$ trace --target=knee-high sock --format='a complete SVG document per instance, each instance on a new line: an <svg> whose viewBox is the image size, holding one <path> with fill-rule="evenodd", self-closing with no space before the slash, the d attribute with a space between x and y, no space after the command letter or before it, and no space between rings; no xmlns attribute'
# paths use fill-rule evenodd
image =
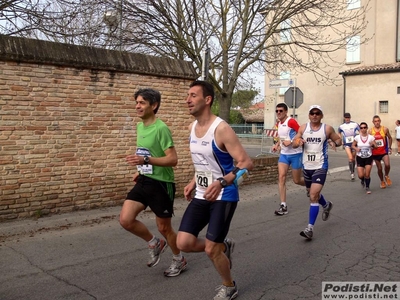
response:
<svg viewBox="0 0 400 300"><path fill-rule="evenodd" d="M327 203L325 199L324 200L324 196L321 194L320 193L319 204L322 205L324 207L325 207Z"/></svg>
<svg viewBox="0 0 400 300"><path fill-rule="evenodd" d="M314 225L318 215L319 211L319 204L317 203L312 203L310 204L309 217L309 224Z"/></svg>
<svg viewBox="0 0 400 300"><path fill-rule="evenodd" d="M369 188L371 180L371 178L366 178L365 180L365 184L367 188Z"/></svg>
<svg viewBox="0 0 400 300"><path fill-rule="evenodd" d="M352 174L354 173L354 167L353 162L349 162L349 169Z"/></svg>

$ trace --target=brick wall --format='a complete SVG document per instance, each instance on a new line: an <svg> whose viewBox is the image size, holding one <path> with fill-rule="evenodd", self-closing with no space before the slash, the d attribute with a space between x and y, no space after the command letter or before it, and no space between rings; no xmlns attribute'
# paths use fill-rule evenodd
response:
<svg viewBox="0 0 400 300"><path fill-rule="evenodd" d="M278 156L274 155L269 156L265 156L256 158L252 158L253 163L255 168L251 171L251 174L248 179L243 184L273 184L277 183L278 179Z"/></svg>
<svg viewBox="0 0 400 300"><path fill-rule="evenodd" d="M162 92L162 102L157 116L170 126L174 139L179 161L175 174L178 194L182 194L184 186L193 175L188 146L188 126L192 120L184 101L189 83L198 76L190 63L129 53L0 36L0 221L49 214L121 204L132 185L131 179L134 170L124 162L126 155L135 152L136 131L135 126L139 119L135 117L133 94L140 87L154 87ZM272 162L270 158L263 158L256 161L256 169L247 183L266 182L276 182L276 161Z"/></svg>

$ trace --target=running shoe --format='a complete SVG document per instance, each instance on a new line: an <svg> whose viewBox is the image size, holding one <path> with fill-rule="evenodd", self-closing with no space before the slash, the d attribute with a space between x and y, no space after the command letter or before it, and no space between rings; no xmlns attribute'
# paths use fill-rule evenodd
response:
<svg viewBox="0 0 400 300"><path fill-rule="evenodd" d="M184 256L183 258L183 255L181 260L177 260L173 258L170 266L165 272L164 270L164 275L168 277L173 277L178 276L181 272L185 270L187 266L187 262Z"/></svg>
<svg viewBox="0 0 400 300"><path fill-rule="evenodd" d="M380 186L381 189L385 189L386 188L386 184L385 181L381 181Z"/></svg>
<svg viewBox="0 0 400 300"><path fill-rule="evenodd" d="M301 230L300 235L308 239L309 240L311 240L313 236L313 230L311 228L307 227L302 231Z"/></svg>
<svg viewBox="0 0 400 300"><path fill-rule="evenodd" d="M168 245L164 239L159 239L155 247L149 247L149 250L150 258L147 264L148 267L153 267L157 265L159 263L160 259L160 255L165 251L168 246Z"/></svg>
<svg viewBox="0 0 400 300"><path fill-rule="evenodd" d="M355 176L354 173L351 173L351 181L354 181L355 180Z"/></svg>
<svg viewBox="0 0 400 300"><path fill-rule="evenodd" d="M392 182L389 176L385 176L385 179L387 186L391 186L392 184Z"/></svg>
<svg viewBox="0 0 400 300"><path fill-rule="evenodd" d="M282 204L281 204L278 210L275 211L275 215L281 215L279 216L286 215L288 212L287 206L286 206Z"/></svg>
<svg viewBox="0 0 400 300"><path fill-rule="evenodd" d="M333 207L333 203L329 201L328 200L326 207L323 207L322 218L323 221L327 221L330 215L330 212Z"/></svg>
<svg viewBox="0 0 400 300"><path fill-rule="evenodd" d="M366 194L371 194L371 192L369 188L370 187L366 187Z"/></svg>
<svg viewBox="0 0 400 300"><path fill-rule="evenodd" d="M361 185L363 189L365 186L365 181L363 180L361 180Z"/></svg>
<svg viewBox="0 0 400 300"><path fill-rule="evenodd" d="M235 299L238 295L238 291L236 283L234 281L234 285L233 287L229 287L222 285L216 287L217 294L216 295L213 299L216 300L228 300Z"/></svg>
<svg viewBox="0 0 400 300"><path fill-rule="evenodd" d="M228 259L229 259L230 265L230 270L232 267L232 253L234 252L235 242L232 238L226 238L224 241L224 242L226 249L224 252Z"/></svg>

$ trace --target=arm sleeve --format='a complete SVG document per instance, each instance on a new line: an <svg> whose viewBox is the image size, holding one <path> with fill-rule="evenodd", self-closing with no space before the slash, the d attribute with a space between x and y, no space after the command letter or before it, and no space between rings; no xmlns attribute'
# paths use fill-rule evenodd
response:
<svg viewBox="0 0 400 300"><path fill-rule="evenodd" d="M293 129L297 132L299 131L300 126L296 120L292 118L292 120L291 118L288 122L288 127L292 128Z"/></svg>

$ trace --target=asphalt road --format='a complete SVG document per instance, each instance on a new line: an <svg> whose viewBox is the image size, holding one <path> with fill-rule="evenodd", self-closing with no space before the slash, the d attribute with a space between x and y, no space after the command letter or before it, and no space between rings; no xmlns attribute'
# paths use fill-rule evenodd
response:
<svg viewBox="0 0 400 300"><path fill-rule="evenodd" d="M321 285L323 281L400 281L400 203L398 194L400 183L400 157L391 156L393 187L381 191L374 167L371 186L372 194L367 196L358 181L350 182L347 170L330 172L323 191L324 197L334 203L330 219L324 223L319 215L312 242L306 240L298 234L307 225L309 204L304 188L290 183L288 187L288 215L280 217L273 214L279 204L276 185L248 185L241 188L241 200L232 223L229 236L236 240L232 272L239 289L238 299L262 300L277 299L321 299ZM72 213L33 220L17 221L0 224L0 300L21 299L37 300L72 299L135 299L196 300L211 299L215 296L214 288L221 283L219 278L211 263L204 253L187 253L188 269L177 278L165 278L162 273L169 265L171 257L170 249L165 253L157 266L151 269L146 266L148 255L145 243L122 229L118 223L119 207ZM187 203L182 199L176 199L176 215L172 220L176 229ZM152 213L144 212L140 218L155 233L155 222ZM341 160L344 153L336 153Z"/></svg>

